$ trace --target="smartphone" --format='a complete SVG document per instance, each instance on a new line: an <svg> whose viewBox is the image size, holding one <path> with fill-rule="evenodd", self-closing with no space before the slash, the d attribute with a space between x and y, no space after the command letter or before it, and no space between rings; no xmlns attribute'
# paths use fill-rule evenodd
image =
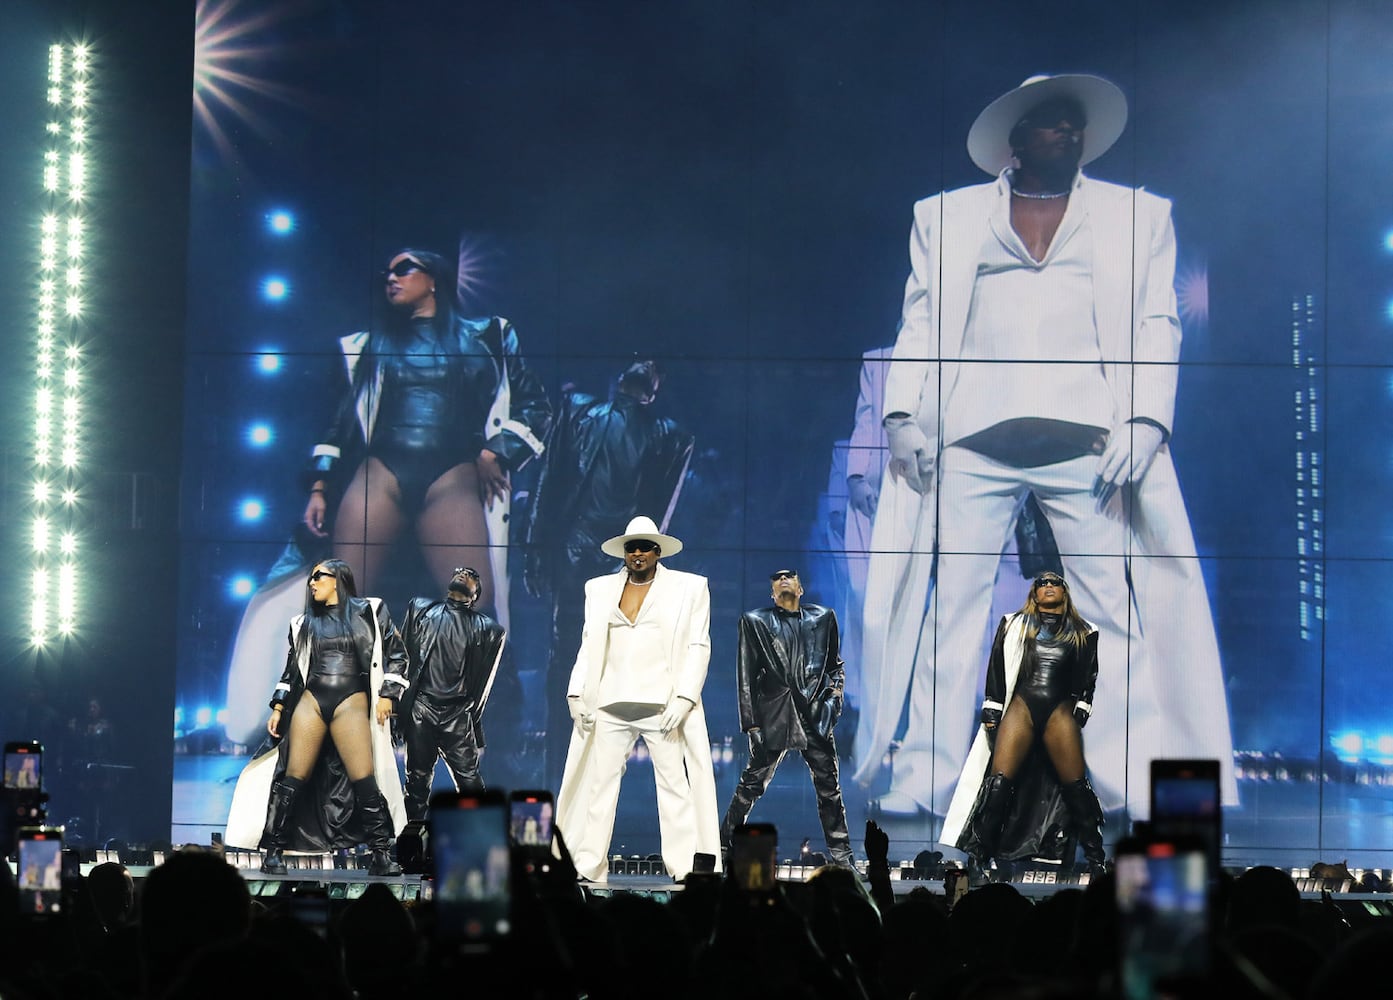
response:
<svg viewBox="0 0 1393 1000"><path fill-rule="evenodd" d="M1158 837L1194 837L1200 839L1208 859L1210 879L1216 879L1221 871L1222 819L1219 763L1217 759L1160 759L1151 761L1150 830Z"/></svg>
<svg viewBox="0 0 1393 1000"><path fill-rule="evenodd" d="M763 823L737 825L732 838L730 853L730 865L733 878L740 889L747 892L764 894L773 892L776 884L777 830L773 824Z"/></svg>
<svg viewBox="0 0 1393 1000"><path fill-rule="evenodd" d="M1152 836L1123 838L1116 848L1115 888L1118 917L1118 980L1124 1000L1146 1000L1175 994L1187 995L1207 978L1211 967L1212 924L1209 861L1202 838L1191 836Z"/></svg>
<svg viewBox="0 0 1393 1000"><path fill-rule="evenodd" d="M22 915L41 918L55 916L61 912L63 900L63 831L61 827L24 827L19 830L17 844L17 879L19 910Z"/></svg>
<svg viewBox="0 0 1393 1000"><path fill-rule="evenodd" d="M429 810L430 840L432 847L436 944L467 953L490 951L509 934L511 918L510 805L501 792L491 790L477 793L443 792L432 796Z"/></svg>
<svg viewBox="0 0 1393 1000"><path fill-rule="evenodd" d="M39 740L7 742L4 747L3 768L3 788L8 789L17 789L39 791L42 787L42 762L43 748Z"/></svg>
<svg viewBox="0 0 1393 1000"><path fill-rule="evenodd" d="M509 794L509 825L511 844L531 855L550 855L552 847L554 815L554 804L551 792L546 790L515 790Z"/></svg>

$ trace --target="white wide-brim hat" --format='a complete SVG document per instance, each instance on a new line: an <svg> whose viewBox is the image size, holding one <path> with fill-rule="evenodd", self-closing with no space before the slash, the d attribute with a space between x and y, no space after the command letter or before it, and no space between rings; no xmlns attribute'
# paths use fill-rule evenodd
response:
<svg viewBox="0 0 1393 1000"><path fill-rule="evenodd" d="M1126 125L1128 110L1125 94L1116 85L1100 77L1080 74L1035 75L992 102L978 116L968 133L967 148L972 161L987 173L996 176L1014 161L1009 134L1031 109L1051 99L1072 98L1081 104L1088 119L1083 135L1081 166L1101 156L1118 140Z"/></svg>
<svg viewBox="0 0 1393 1000"><path fill-rule="evenodd" d="M682 550L683 544L680 540L672 536L660 533L654 521L646 516L637 516L629 522L624 534L610 538L601 544L601 549L604 554L623 559L625 554L624 547L627 542L635 540L648 540L653 542L660 548L662 557L674 556Z"/></svg>

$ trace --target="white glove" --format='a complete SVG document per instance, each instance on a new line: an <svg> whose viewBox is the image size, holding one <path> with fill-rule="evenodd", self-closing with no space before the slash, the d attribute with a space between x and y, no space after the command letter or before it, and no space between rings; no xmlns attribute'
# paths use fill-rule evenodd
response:
<svg viewBox="0 0 1393 1000"><path fill-rule="evenodd" d="M1140 481L1147 472L1164 440L1164 434L1160 427L1145 421L1132 421L1112 431L1099 461L1098 470L1092 492L1096 499L1098 510L1104 508L1119 488L1127 483Z"/></svg>
<svg viewBox="0 0 1393 1000"><path fill-rule="evenodd" d="M891 471L899 474L916 493L923 494L927 492L933 480L935 456L925 435L915 419L911 417L889 417L883 422L892 459L890 463Z"/></svg>
<svg viewBox="0 0 1393 1000"><path fill-rule="evenodd" d="M668 702L661 715L659 726L661 733L667 734L679 728L694 706L693 702L682 696L675 695Z"/></svg>
<svg viewBox="0 0 1393 1000"><path fill-rule="evenodd" d="M580 697L567 697L568 709L575 725L579 728L583 734L587 734L594 728L595 718L593 714L586 714Z"/></svg>

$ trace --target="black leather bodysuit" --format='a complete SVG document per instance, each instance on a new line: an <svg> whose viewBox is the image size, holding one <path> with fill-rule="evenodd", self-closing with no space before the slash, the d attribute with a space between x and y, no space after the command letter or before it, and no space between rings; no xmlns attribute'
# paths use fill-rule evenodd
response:
<svg viewBox="0 0 1393 1000"><path fill-rule="evenodd" d="M355 645L349 624L333 614L310 616L308 623L311 633L311 651L306 689L313 694L324 720L330 720L340 703L355 693L369 693L369 677L366 667L358 662Z"/></svg>
<svg viewBox="0 0 1393 1000"><path fill-rule="evenodd" d="M1058 705L1070 700L1074 677L1077 648L1071 637L1056 635L1055 630L1062 627L1062 616L1042 614L1040 618L1040 629L1035 639L1033 655L1027 657L1027 666L1015 689L1015 696L1020 698L1029 710L1035 731L1042 732L1050 716Z"/></svg>
<svg viewBox="0 0 1393 1000"><path fill-rule="evenodd" d="M439 339L430 320L414 320L408 340L395 339L379 359L382 372L382 395L369 451L393 472L401 491L403 509L418 512L430 485L454 465L475 460L483 443L482 431L493 394L494 371L492 359L481 350L478 354L462 354Z"/></svg>

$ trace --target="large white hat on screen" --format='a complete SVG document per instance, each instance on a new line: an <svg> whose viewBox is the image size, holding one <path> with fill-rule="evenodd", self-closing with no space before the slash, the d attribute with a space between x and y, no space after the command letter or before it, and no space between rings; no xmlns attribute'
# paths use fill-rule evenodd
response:
<svg viewBox="0 0 1393 1000"><path fill-rule="evenodd" d="M1080 102L1087 117L1081 161L1083 165L1104 154L1117 140L1125 128L1128 112L1127 101L1121 89L1106 79L1086 74L1034 75L988 105L978 116L968 133L967 148L973 163L994 177L1013 162L1010 140L1012 130L1032 108L1050 99L1071 98Z"/></svg>
<svg viewBox="0 0 1393 1000"><path fill-rule="evenodd" d="M675 537L661 533L652 519L646 516L636 516L629 522L624 534L612 537L601 544L602 553L623 559L625 543L635 540L646 540L654 542L660 548L662 557L674 556L682 550L684 544Z"/></svg>

